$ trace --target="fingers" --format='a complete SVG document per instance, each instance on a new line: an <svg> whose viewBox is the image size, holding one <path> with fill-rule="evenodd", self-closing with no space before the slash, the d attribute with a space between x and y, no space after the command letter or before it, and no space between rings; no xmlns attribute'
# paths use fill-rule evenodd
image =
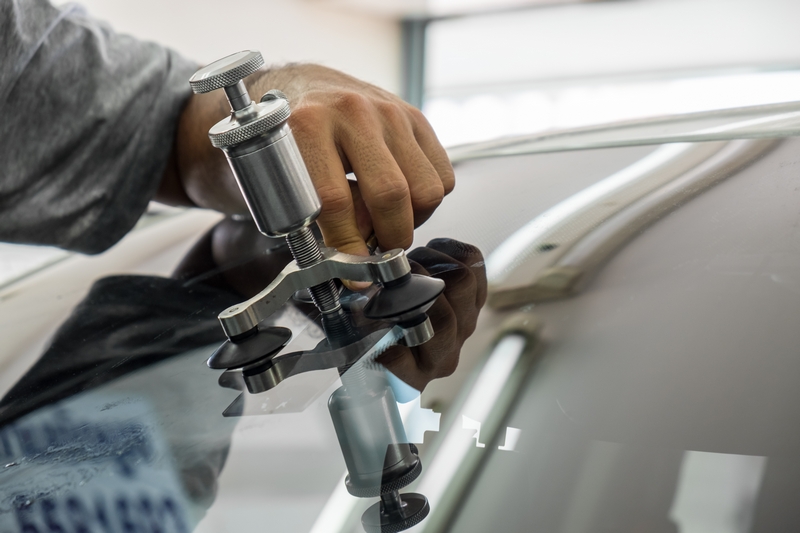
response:
<svg viewBox="0 0 800 533"><path fill-rule="evenodd" d="M452 307L445 298L440 297L431 308L428 313L436 333L433 338L419 347L409 348L398 346L392 347L379 357L378 361L400 379L417 390L422 391L429 382L435 379L451 375L457 367L463 341L457 338L458 325L456 315Z"/></svg>
<svg viewBox="0 0 800 533"><path fill-rule="evenodd" d="M445 151L422 113L388 92L339 72L319 65L297 64L263 70L257 78L257 89L279 88L289 96L292 112L289 121L312 179L322 201L322 212L318 221L327 245L351 254L367 254L364 238L374 231L380 246L385 249L409 247L413 240L413 228L428 219L455 183L453 171ZM205 173L197 179L186 178L187 183L198 183L196 190L208 192L208 205L229 209L221 200L234 196L241 211L241 196L232 179L226 181L230 190L222 191L217 179L219 171ZM357 175L358 189L352 189L344 174L352 170ZM206 205L199 194L188 196L199 205ZM225 161L215 150L217 167ZM178 157L178 167L182 168L185 157ZM205 131L209 128L188 128L192 131ZM184 185L188 195L194 189ZM198 169L214 166L207 164Z"/></svg>
<svg viewBox="0 0 800 533"><path fill-rule="evenodd" d="M326 244L343 252L358 255L368 255L368 251L360 232L356 216L356 210L350 184L347 180L341 158L333 139L332 123L327 110L314 107L306 107L294 113L290 119L292 128L310 175L321 201L322 208L317 221Z"/></svg>
<svg viewBox="0 0 800 533"><path fill-rule="evenodd" d="M440 204L444 195L454 187L454 175L447 156L421 112L399 101L370 98L354 92L341 96L336 102L334 113L338 115L336 122L336 142L342 154L356 175L361 196L372 220L372 225L382 249L408 248L413 240L413 228L426 221Z"/></svg>
<svg viewBox="0 0 800 533"><path fill-rule="evenodd" d="M366 254L365 238L373 231L382 249L407 248L413 243L413 228L428 219L454 185L453 171L446 154L421 112L394 98L381 93L375 95L354 91L328 93L324 103L307 100L293 112L290 122L312 178L322 201L322 212L318 221L327 245L347 253ZM347 182L344 172L353 170L357 178L357 187Z"/></svg>
<svg viewBox="0 0 800 533"><path fill-rule="evenodd" d="M413 240L414 218L409 183L385 142L381 123L374 114L368 102L355 99L350 105L347 118L341 122L337 138L357 178L360 193L370 214L373 228L381 247L385 249L408 248Z"/></svg>
<svg viewBox="0 0 800 533"><path fill-rule="evenodd" d="M459 313L454 303L446 297L439 297L429 310L428 315L436 333L432 339L418 347L413 351L416 361L416 365L427 381L451 375L457 367L463 340L459 335L460 324L459 319Z"/></svg>
<svg viewBox="0 0 800 533"><path fill-rule="evenodd" d="M470 259L465 256L456 258L430 246L412 251L408 256L415 261L419 261L433 274L445 281L444 297L454 311L457 330L456 335L458 350L464 340L472 334L475 328L480 307L475 296L479 293L478 280L472 268L468 267L458 259ZM445 248L453 248L452 242L458 247L458 251L466 250L467 245L448 239L438 239L433 241L429 245L439 245Z"/></svg>
<svg viewBox="0 0 800 533"><path fill-rule="evenodd" d="M408 183L414 217L414 227L419 226L427 220L441 203L445 194L445 186L437 170L428 156L419 145L413 131L411 122L406 115L395 110L386 110L383 119L386 124L386 143Z"/></svg>
<svg viewBox="0 0 800 533"><path fill-rule="evenodd" d="M372 239L374 243L375 237L372 222L369 211L363 199L359 188L357 182L348 180L350 188L351 196L353 200L357 227L360 234L366 242ZM367 246L370 247L370 242L367 242Z"/></svg>
<svg viewBox="0 0 800 533"><path fill-rule="evenodd" d="M389 367L399 377L421 391L430 380L450 375L456 370L462 345L475 329L480 311L486 299L486 279L483 256L476 247L450 239L433 239L426 247L418 248L408 254L414 272L432 275L445 281L445 291L427 312L436 334L428 342L407 352L397 351L392 362L395 368Z"/></svg>
<svg viewBox="0 0 800 533"><path fill-rule="evenodd" d="M455 184L455 176L453 168L445 149L443 148L430 124L419 109L412 109L410 113L412 117L412 126L414 135L419 146L435 170L442 184L445 195L453 191Z"/></svg>
<svg viewBox="0 0 800 533"><path fill-rule="evenodd" d="M418 363L420 358L414 352L415 348L409 348L404 346L396 345L389 348L376 359L376 360L404 382L419 391L423 390L425 386L430 380L421 370ZM421 265L411 260L410 263L412 273L426 275L429 274Z"/></svg>

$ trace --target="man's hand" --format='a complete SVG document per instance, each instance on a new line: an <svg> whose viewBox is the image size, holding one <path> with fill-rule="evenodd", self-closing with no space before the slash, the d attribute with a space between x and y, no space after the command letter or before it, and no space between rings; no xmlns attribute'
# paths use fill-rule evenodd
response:
<svg viewBox="0 0 800 533"><path fill-rule="evenodd" d="M281 68L268 70L250 77L251 97L256 101L269 89L280 89L288 96L292 111L289 122L323 205L318 222L327 245L348 253L363 255L368 253L365 241L373 231L382 249L409 248L413 239L413 229L428 218L455 185L454 174L446 153L421 112L390 93L334 70L315 65L291 65ZM212 125L231 112L220 91L209 94L193 96L184 111L179 124L173 159L158 198L175 204L187 199L196 205L229 213L244 213L246 207L221 151L211 146L206 134ZM351 182L346 176L351 171L357 178Z"/></svg>

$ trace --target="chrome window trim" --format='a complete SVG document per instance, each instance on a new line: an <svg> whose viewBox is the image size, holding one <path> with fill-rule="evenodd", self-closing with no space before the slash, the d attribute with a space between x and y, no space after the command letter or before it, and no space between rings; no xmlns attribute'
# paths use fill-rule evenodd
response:
<svg viewBox="0 0 800 533"><path fill-rule="evenodd" d="M708 111L661 117L653 117L580 128L547 132L455 146L448 149L448 154L454 164L474 159L541 153L685 142L695 142L786 137L800 135L800 101Z"/></svg>

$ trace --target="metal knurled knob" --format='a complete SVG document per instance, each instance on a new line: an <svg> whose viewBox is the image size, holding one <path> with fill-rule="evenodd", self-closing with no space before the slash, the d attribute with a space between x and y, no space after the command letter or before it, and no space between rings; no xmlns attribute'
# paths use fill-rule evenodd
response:
<svg viewBox="0 0 800 533"><path fill-rule="evenodd" d="M212 127L208 134L214 147L225 149L266 134L281 127L289 118L290 110L286 96L278 90L271 90L264 95L259 103L253 103L242 79L256 72L265 63L259 51L243 51L223 58L197 71L190 79L190 85L195 93L204 93L223 88L234 114Z"/></svg>
<svg viewBox="0 0 800 533"><path fill-rule="evenodd" d="M215 90L234 85L244 78L258 71L264 64L264 60L259 51L242 51L218 60L199 70L192 76L189 83L194 93L207 93Z"/></svg>
<svg viewBox="0 0 800 533"><path fill-rule="evenodd" d="M213 146L217 148L222 148L236 145L269 132L285 123L290 115L290 108L286 101L281 99L280 101L276 102L272 109L264 111L247 123L239 124L235 127L228 128L212 129L209 133L209 137Z"/></svg>

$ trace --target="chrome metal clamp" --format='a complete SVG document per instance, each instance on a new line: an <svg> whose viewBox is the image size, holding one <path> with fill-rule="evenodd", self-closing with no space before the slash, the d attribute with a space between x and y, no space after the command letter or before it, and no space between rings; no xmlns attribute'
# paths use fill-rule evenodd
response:
<svg viewBox="0 0 800 533"><path fill-rule="evenodd" d="M410 274L410 266L403 250L396 249L378 256L356 256L342 253L330 248L321 248L322 260L302 269L297 263L291 263L262 291L250 299L237 305L231 306L220 314L219 319L228 338L236 338L246 334L276 311L297 291L320 284L333 278L340 278L355 281L364 281L385 283L394 281Z"/></svg>
<svg viewBox="0 0 800 533"><path fill-rule="evenodd" d="M229 340L208 362L212 368L242 368L242 361L252 362L252 357L273 355L289 341L284 334L261 335L258 325L281 307L297 290L308 289L314 303L321 313L326 334L340 346L355 341L351 322L342 309L334 278L378 283L380 288L364 308L364 315L368 318L393 323L404 331L403 342L410 347L421 344L433 337L433 329L426 312L444 288L444 281L412 273L404 251L400 249L369 257L355 256L320 247L309 227L320 213L321 204L287 121L290 115L288 99L278 90L267 91L257 103L251 99L243 80L265 64L258 51L243 51L219 60L197 71L189 81L194 93L204 93L223 88L231 107L231 114L212 127L209 134L212 144L224 151L257 228L268 237L285 237L295 261L284 269L275 280L256 296L222 312L219 319Z"/></svg>

